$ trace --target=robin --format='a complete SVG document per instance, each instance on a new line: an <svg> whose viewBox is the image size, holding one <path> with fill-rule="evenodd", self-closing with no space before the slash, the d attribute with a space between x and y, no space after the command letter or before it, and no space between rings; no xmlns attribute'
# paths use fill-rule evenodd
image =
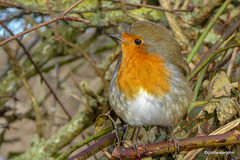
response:
<svg viewBox="0 0 240 160"><path fill-rule="evenodd" d="M191 101L190 97L191 91L190 86L186 78L186 76L190 71L189 67L181 54L181 49L177 42L164 26L148 21L138 21L131 25L123 34L109 35L121 43L122 53L119 58L116 69L111 80L109 91L109 101L112 108L121 119L130 125L135 126L151 126L155 125L167 127L171 126L183 118L187 111Z"/></svg>

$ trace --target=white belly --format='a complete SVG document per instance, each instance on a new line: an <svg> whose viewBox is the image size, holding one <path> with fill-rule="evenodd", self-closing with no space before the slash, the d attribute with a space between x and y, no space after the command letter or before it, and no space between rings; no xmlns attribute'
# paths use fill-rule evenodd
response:
<svg viewBox="0 0 240 160"><path fill-rule="evenodd" d="M120 116L122 119L131 125L138 125L136 126L143 125L156 125L167 126L172 125L176 122L182 119L185 114L186 114L188 106L189 106L187 98L181 96L176 99L169 95L167 95L166 94L164 102L161 97L156 97L150 96L145 92L142 89L138 96L136 99L129 102L127 107L124 107L124 109L118 110L125 116Z"/></svg>

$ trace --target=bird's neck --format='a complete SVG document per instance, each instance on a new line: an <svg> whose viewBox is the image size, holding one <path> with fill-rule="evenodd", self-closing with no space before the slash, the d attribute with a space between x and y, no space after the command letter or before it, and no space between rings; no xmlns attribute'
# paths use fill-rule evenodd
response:
<svg viewBox="0 0 240 160"><path fill-rule="evenodd" d="M170 92L170 88L169 84L170 78L171 78L169 73L166 69L164 64L164 60L156 54L149 54L144 52L144 50L138 49L138 52L135 51L128 48L124 48L124 45L123 48L123 53L121 63L118 69L118 75L116 81L117 85L116 85L118 89L120 89L126 95L130 98L135 98L141 90L146 91L149 95L158 96L163 96L166 92Z"/></svg>

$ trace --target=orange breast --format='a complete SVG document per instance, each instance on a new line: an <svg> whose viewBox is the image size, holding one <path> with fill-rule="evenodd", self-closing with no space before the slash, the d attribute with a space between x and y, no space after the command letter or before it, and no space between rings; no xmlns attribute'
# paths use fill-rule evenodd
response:
<svg viewBox="0 0 240 160"><path fill-rule="evenodd" d="M170 91L169 80L170 82L170 76L165 68L163 59L156 54L149 54L144 50L142 46L132 45L126 42L123 42L122 45L123 54L121 63L118 69L118 75L116 81L116 87L124 93L130 98L136 97L138 93L141 89L151 95L159 96L163 96L163 94Z"/></svg>

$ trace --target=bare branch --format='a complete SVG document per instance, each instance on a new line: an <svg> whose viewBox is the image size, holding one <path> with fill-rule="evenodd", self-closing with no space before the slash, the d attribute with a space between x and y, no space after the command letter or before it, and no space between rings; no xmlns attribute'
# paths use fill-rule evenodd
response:
<svg viewBox="0 0 240 160"><path fill-rule="evenodd" d="M237 130L224 134L215 135L207 136L202 136L185 139L178 140L179 142L180 151L186 151L198 148L209 147L214 147L227 145L234 144L240 144L240 132ZM140 146L138 147L139 153L141 158L145 157L154 156L160 155L168 153L175 153L175 148L173 143L170 148L169 146L169 142L161 142L159 143L152 144L148 144L144 147L145 146ZM138 158L137 153L133 148L128 148L117 146L119 147L116 147L112 155L113 156L122 159L136 159Z"/></svg>
<svg viewBox="0 0 240 160"><path fill-rule="evenodd" d="M64 11L63 15L65 15L69 12L80 3L84 0L78 0L78 1L65 11Z"/></svg>
<svg viewBox="0 0 240 160"><path fill-rule="evenodd" d="M64 106L53 90L47 81L42 74L36 63L34 62L29 52L26 48L22 43L20 40L16 39L16 40L22 48L30 61L33 65L35 69L38 73L43 81L46 85L54 97L61 107L68 117L70 120L71 118L71 117L67 110L66 110ZM12 36L13 34L4 24L1 24Z"/></svg>
<svg viewBox="0 0 240 160"><path fill-rule="evenodd" d="M69 16L63 15L61 15L57 17L48 21L35 26L16 35L13 36L8 39L1 42L0 45L1 46L17 38L18 37L28 33L35 30L47 25L60 20L66 20L70 21L83 22L87 23L90 21L81 18Z"/></svg>

